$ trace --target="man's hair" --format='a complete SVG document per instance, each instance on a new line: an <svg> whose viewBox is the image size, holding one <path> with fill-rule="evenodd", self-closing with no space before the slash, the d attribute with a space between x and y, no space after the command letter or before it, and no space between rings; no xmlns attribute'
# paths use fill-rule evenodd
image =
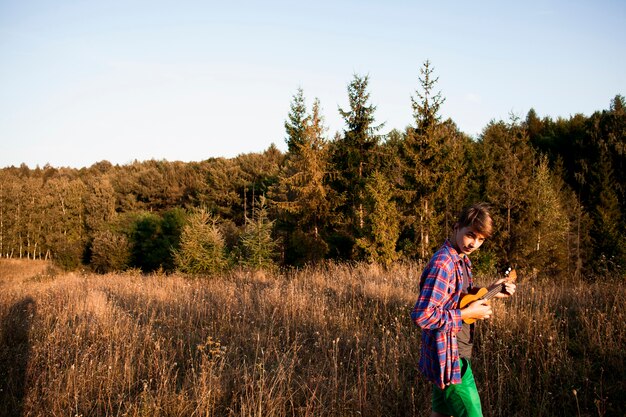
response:
<svg viewBox="0 0 626 417"><path fill-rule="evenodd" d="M490 208L487 203L481 202L482 203L477 203L465 208L459 215L457 223L460 228L465 227L472 227L477 232L486 237L491 237L493 228L490 212Z"/></svg>

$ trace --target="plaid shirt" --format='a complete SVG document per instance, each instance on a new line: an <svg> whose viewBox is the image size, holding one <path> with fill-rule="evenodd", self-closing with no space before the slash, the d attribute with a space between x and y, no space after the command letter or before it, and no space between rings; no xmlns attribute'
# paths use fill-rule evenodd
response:
<svg viewBox="0 0 626 417"><path fill-rule="evenodd" d="M434 254L421 276L419 297L411 313L411 317L414 323L422 329L422 339L419 366L420 370L428 380L443 389L446 385L461 383L460 363L456 335L462 328L461 312L458 306L463 283L462 262L466 262L469 275L469 283L471 288L473 281L471 271L471 264L467 256L462 258L447 239L442 247Z"/></svg>

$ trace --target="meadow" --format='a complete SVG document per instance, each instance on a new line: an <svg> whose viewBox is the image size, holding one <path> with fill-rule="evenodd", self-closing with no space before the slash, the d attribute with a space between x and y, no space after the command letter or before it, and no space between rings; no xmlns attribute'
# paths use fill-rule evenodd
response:
<svg viewBox="0 0 626 417"><path fill-rule="evenodd" d="M400 264L388 269L362 264L333 264L278 273L256 272L241 270L213 277L154 274L146 276L136 272L100 275L83 272L62 272L43 261L0 260L0 416L428 416L430 412L430 388L417 371L419 332L410 319L421 268L418 264ZM522 276L514 299L494 302L495 317L478 325L473 364L486 416L624 416L626 412L626 286L623 280L584 282L535 282ZM477 277L479 283L488 284L496 277Z"/></svg>

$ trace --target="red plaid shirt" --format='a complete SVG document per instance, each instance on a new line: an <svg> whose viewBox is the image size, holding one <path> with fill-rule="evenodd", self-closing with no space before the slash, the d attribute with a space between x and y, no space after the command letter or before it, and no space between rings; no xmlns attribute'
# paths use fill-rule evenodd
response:
<svg viewBox="0 0 626 417"><path fill-rule="evenodd" d="M469 275L469 283L471 288L473 281L471 271L471 264L467 256L461 257L447 239L442 247L433 255L421 276L419 297L411 313L411 317L414 323L422 329L422 337L419 366L420 370L429 381L442 388L450 384L461 383L460 363L456 335L462 328L461 312L458 307L463 283L462 266L461 262L466 262Z"/></svg>

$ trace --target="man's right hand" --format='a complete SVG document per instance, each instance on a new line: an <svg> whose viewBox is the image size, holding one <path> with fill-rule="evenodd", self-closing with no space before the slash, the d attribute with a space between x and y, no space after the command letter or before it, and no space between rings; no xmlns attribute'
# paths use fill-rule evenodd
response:
<svg viewBox="0 0 626 417"><path fill-rule="evenodd" d="M487 319L492 315L492 308L489 301L482 300L478 300L471 303L467 306L461 310L461 319L476 319L478 320Z"/></svg>

